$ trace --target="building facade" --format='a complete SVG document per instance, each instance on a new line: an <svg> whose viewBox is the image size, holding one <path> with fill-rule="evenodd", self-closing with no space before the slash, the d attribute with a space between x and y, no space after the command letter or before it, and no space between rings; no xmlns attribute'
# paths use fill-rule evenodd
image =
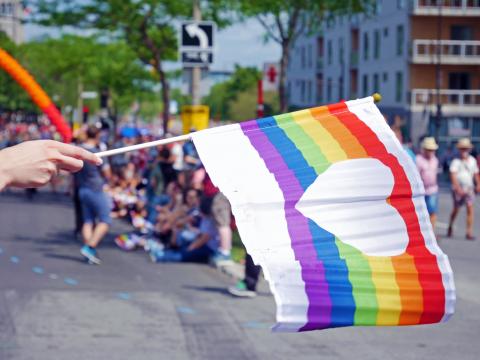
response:
<svg viewBox="0 0 480 360"><path fill-rule="evenodd" d="M16 44L20 43L24 41L24 33L22 21L23 12L23 8L22 4L20 0L0 0L0 31L5 32Z"/></svg>
<svg viewBox="0 0 480 360"><path fill-rule="evenodd" d="M378 0L374 14L339 18L326 23L321 32L316 36L301 36L292 50L287 76L287 84L289 92L289 103L292 108L303 108L341 100L367 96L375 92L381 93L382 97L379 107L392 127L415 144L422 135L437 135L442 149L448 147L461 136L470 136L476 145L480 147L480 0Z"/></svg>

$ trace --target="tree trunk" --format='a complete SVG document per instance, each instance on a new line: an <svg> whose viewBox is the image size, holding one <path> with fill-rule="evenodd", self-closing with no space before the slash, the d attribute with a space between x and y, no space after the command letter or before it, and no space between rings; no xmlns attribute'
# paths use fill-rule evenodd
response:
<svg viewBox="0 0 480 360"><path fill-rule="evenodd" d="M282 113L287 112L288 108L288 102L286 88L286 71L288 66L290 46L290 42L285 39L282 43L282 51L280 63L279 86L279 92L280 110Z"/></svg>
<svg viewBox="0 0 480 360"><path fill-rule="evenodd" d="M169 84L165 73L162 68L161 63L157 63L157 70L159 74L160 80L162 87L162 95L163 109L162 113L163 121L163 128L164 134L165 136L168 131L168 124L170 112L169 111L170 99L169 88Z"/></svg>

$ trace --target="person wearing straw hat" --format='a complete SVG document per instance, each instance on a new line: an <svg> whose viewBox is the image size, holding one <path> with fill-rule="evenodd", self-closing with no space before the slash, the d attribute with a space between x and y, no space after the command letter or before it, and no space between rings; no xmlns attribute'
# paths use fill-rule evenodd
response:
<svg viewBox="0 0 480 360"><path fill-rule="evenodd" d="M450 177L452 185L454 207L451 213L447 236L451 237L453 233L453 225L461 206L465 204L467 208L467 225L466 238L469 240L475 240L473 233L474 209L473 204L474 202L475 192L480 192L480 178L478 165L474 157L469 154L473 147L469 138L462 138L457 143L457 148L460 154L459 158L453 160L450 166Z"/></svg>
<svg viewBox="0 0 480 360"><path fill-rule="evenodd" d="M416 164L425 188L425 200L431 223L433 228L435 228L438 205L438 193L439 189L437 181L439 162L435 154L436 150L438 149L438 145L433 137L425 137L421 144L422 152L416 156Z"/></svg>

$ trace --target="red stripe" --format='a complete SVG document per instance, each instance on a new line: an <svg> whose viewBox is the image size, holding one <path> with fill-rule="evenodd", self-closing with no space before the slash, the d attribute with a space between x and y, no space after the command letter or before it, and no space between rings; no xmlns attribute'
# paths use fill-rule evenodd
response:
<svg viewBox="0 0 480 360"><path fill-rule="evenodd" d="M423 312L418 323L433 323L441 321L445 311L445 291L442 280L442 275L438 266L437 259L426 247L412 198L411 184L403 168L396 157L388 152L384 145L370 127L369 127L354 114L349 111L345 102L328 106L330 112L335 115L358 140L370 156L379 160L391 169L395 182L390 199L390 203L400 214L406 223L409 240L406 252L413 257L416 267L423 294Z"/></svg>

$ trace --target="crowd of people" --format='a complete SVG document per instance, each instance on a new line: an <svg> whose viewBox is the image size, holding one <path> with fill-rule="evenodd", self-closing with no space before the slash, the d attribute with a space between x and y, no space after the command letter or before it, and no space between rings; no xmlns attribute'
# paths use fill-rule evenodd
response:
<svg viewBox="0 0 480 360"><path fill-rule="evenodd" d="M82 170L74 175L70 192L74 199L76 219L76 233L84 239L81 253L92 265L101 263L96 249L109 230L112 217L131 223L133 231L115 237L115 243L122 249L128 251L142 247L154 262L209 262L219 266L231 263L232 231L234 225L228 200L211 181L204 168L192 140L184 143L174 142L167 145L116 155L105 160L101 166L86 162ZM447 169L451 185L453 204L446 236L453 236L454 223L461 207L465 205L467 210L466 239L473 240L474 201L475 193L480 192L480 179L477 159L470 155L473 146L469 138L459 139L456 145L456 155L450 157L448 165L441 164L435 154L439 147L433 137L425 137L420 144L420 150L417 155L410 149L406 149L418 169L426 191L425 202L434 229L438 210L438 176L442 169ZM17 120L9 121L0 117L0 150L28 140L41 139L59 139L58 133L45 119L36 124ZM76 144L91 152L105 150L111 134L100 127L91 125L83 127L73 135ZM247 253L245 278L228 290L238 296L254 296L260 270ZM112 142L115 148L153 140L154 136L148 131L118 134ZM52 182L52 190L56 191L59 180Z"/></svg>

